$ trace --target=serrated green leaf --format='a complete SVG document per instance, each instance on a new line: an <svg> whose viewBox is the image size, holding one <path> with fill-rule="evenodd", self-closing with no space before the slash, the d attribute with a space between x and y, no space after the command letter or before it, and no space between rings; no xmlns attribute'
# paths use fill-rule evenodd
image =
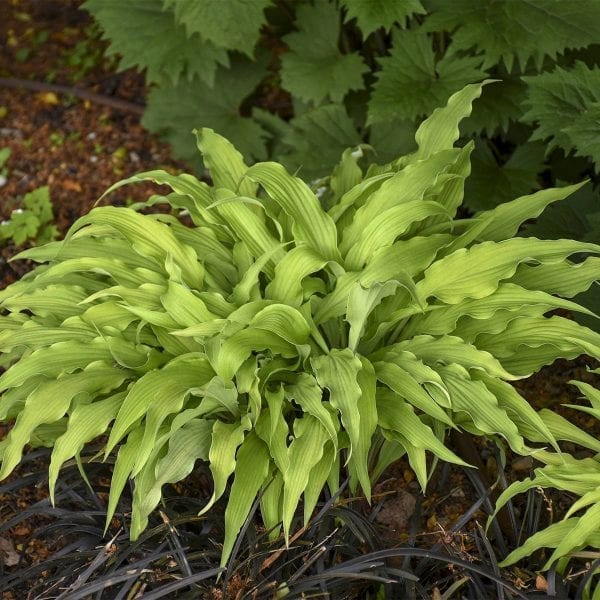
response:
<svg viewBox="0 0 600 600"><path fill-rule="evenodd" d="M369 144L374 148L377 161L381 163L387 163L396 159L400 156L408 154L416 150L415 134L416 132L416 125L413 121L407 120L390 120L390 121L375 123L371 124L369 128Z"/></svg>
<svg viewBox="0 0 600 600"><path fill-rule="evenodd" d="M425 14L426 11L419 0L400 0L396 2L389 2L386 0L342 0L342 4L346 9L346 14L345 21L348 22L355 17L365 39L371 33L377 29L382 28L388 32L395 23L404 28L407 19L416 14Z"/></svg>
<svg viewBox="0 0 600 600"><path fill-rule="evenodd" d="M529 193L539 186L538 175L543 169L545 150L544 145L538 142L530 142L518 146L505 163L499 164L489 146L483 139L476 144L472 159L472 173L465 183L465 205L474 212L491 209L500 204Z"/></svg>
<svg viewBox="0 0 600 600"><path fill-rule="evenodd" d="M257 122L240 114L240 107L246 97L252 93L266 74L266 70L262 61L254 62L239 60L234 63L230 69L219 68L215 76L214 86L209 86L197 77L187 81L182 81L176 86L164 84L150 92L146 109L142 118L143 125L151 131L160 134L171 144L176 155L199 166L196 144L192 131L195 128L210 127L220 134L226 137L249 158L263 160L267 155L265 140L268 134ZM177 110L173 112L173 106L177 106Z"/></svg>
<svg viewBox="0 0 600 600"><path fill-rule="evenodd" d="M340 27L340 15L333 3L323 1L313 5L300 5L297 9L295 25L298 30L283 37L283 41L288 45L289 51L281 56L281 77L283 87L302 100L318 105L326 98L339 103L350 90L359 90L364 88L363 75L369 70L358 53L340 53L337 44Z"/></svg>
<svg viewBox="0 0 600 600"><path fill-rule="evenodd" d="M291 120L290 127L287 132L282 138L282 146L281 151L282 159L289 168L294 170L298 169L302 177L306 179L315 179L328 173L339 160L345 149L358 145L362 140L352 120L348 115L345 108L342 104L327 104L309 110Z"/></svg>
<svg viewBox="0 0 600 600"><path fill-rule="evenodd" d="M578 116L573 123L563 130L570 140L577 156L590 157L596 164L600 164L600 102L596 102L588 105L585 111Z"/></svg>
<svg viewBox="0 0 600 600"><path fill-rule="evenodd" d="M176 23L172 12L162 10L163 0L128 0L125 4L119 0L87 0L83 7L90 12L102 27L104 38L110 41L108 52L111 56L120 56L119 69L123 70L133 67L146 70L147 80L154 82L164 82L168 80L177 85L183 75L189 80L193 77L198 77L212 88L217 65L229 65L227 52L208 41L203 41L199 35L186 36L184 27ZM132 36L131 23L136 23L136 33Z"/></svg>
<svg viewBox="0 0 600 600"><path fill-rule="evenodd" d="M484 80L486 73L480 69L481 59L477 57L460 57L449 50L441 60L436 61L430 38L420 30L401 31L395 30L393 37L393 45L389 56L377 59L382 68L378 75L368 107L368 124L393 120L411 120L429 113L435 108L443 105L448 97L469 83Z"/></svg>
<svg viewBox="0 0 600 600"><path fill-rule="evenodd" d="M597 139L600 132L597 121L598 104L600 100L600 67L591 68L581 61L576 61L573 67L568 69L558 66L551 72L545 72L534 76L522 77L528 85L528 92L525 104L529 109L522 117L523 121L538 125L530 139L535 140L546 140L551 137L551 148L557 145L562 147L567 152L574 149L586 155L598 156L599 149ZM594 3L596 10L600 10L600 5ZM589 125L593 129L583 131ZM576 148L581 141L582 147Z"/></svg>
<svg viewBox="0 0 600 600"><path fill-rule="evenodd" d="M481 97L474 102L472 115L463 121L460 128L463 135L471 137L485 132L489 138L498 133L507 134L511 123L517 122L523 114L522 104L526 96L527 86L523 80L519 77L504 74L491 85L484 88Z"/></svg>
<svg viewBox="0 0 600 600"><path fill-rule="evenodd" d="M430 0L428 6L432 13L426 21L426 30L431 31L451 30L454 45L461 50L475 49L485 55L484 69L490 67L501 61L505 63L507 70L511 71L515 57L524 71L529 59L540 71L545 55L553 59L567 48L580 48L597 42L598 36L597 24L600 19L600 5L594 0L580 0L574 3L567 0L524 0L517 2L507 2L460 0L450 3L443 0Z"/></svg>
<svg viewBox="0 0 600 600"><path fill-rule="evenodd" d="M271 0L203 0L199 2L195 0L164 0L164 9L173 9L176 22L185 26L188 37L192 37L194 33L199 33L202 39L213 43L216 47L228 50L237 50L245 53L251 57L256 43L259 37L260 29L265 21L264 10L271 4Z"/></svg>

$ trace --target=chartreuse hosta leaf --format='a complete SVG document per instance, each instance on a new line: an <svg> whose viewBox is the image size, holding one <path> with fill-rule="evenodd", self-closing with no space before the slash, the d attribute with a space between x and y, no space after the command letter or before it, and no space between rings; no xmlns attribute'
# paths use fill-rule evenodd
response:
<svg viewBox="0 0 600 600"><path fill-rule="evenodd" d="M134 482L131 535L137 537L147 525L166 485L181 480L201 461L207 462L215 484L202 512L225 500L224 565L257 495L263 520L272 538L290 535L294 514L303 500L305 522L309 522L324 485L335 494L344 471L350 476L350 489L369 498L374 480L392 462L405 454L424 489L436 459L464 464L444 443L446 430L458 429L508 444L515 453L536 455L545 465L535 475L542 486L554 485L579 495L577 532L592 528L599 500L600 470L596 459L574 459L558 450L561 439L599 451L596 439L550 411L536 412L509 383L560 357L600 356L600 336L549 310L587 311L569 299L600 280L600 247L590 243L513 238L521 224L577 189L543 190L467 219L456 219L470 168L471 145L455 148L461 120L468 116L484 84L472 84L459 91L417 129L415 152L383 166L360 167L356 146L345 152L322 193L326 210L309 185L273 161L249 166L233 145L210 129L198 129L196 140L213 182L209 185L190 175L148 171L111 187L151 180L172 190L129 208L99 207L78 221L64 240L21 253L40 264L32 273L0 292L0 363L7 368L0 378L0 419L16 421L0 447L3 477L19 463L26 443L54 445L49 474L52 489L66 460L81 460L92 437L103 440L105 457L116 454L108 511L109 523L128 480ZM553 532L528 544L549 543L559 555L596 539L595 533L577 542L569 534L557 543ZM578 384L591 400L590 416L599 416L600 398L584 384ZM171 213L145 214L143 210L156 204L170 205ZM508 489L503 499L537 484L527 482ZM349 14L365 19L368 13L347 1Z"/></svg>

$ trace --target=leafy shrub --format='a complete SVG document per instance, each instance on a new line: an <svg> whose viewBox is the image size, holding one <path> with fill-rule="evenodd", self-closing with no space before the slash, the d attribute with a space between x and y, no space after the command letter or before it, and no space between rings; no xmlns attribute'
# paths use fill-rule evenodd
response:
<svg viewBox="0 0 600 600"><path fill-rule="evenodd" d="M466 86L421 124L416 134L416 151L383 166L371 165L365 174L359 167L360 147L346 151L324 188L318 190L327 211L307 184L272 161L248 167L231 144L209 128L197 132L197 144L212 175L212 187L190 175L172 175L159 170L136 175L111 187L147 180L171 186L172 192L131 208L97 207L76 222L65 239L19 254L43 264L0 293L0 348L7 371L0 377L0 419L17 419L7 438L0 445L3 478L19 463L26 443L53 446L49 475L51 497L62 464L78 456L88 442L107 433L105 456L117 452L108 509L109 521L128 478L135 482L131 536L142 533L166 483L180 481L199 460L208 461L215 488L204 512L223 496L233 476L225 513L225 537L222 559L224 564L258 493L263 523L276 537L281 523L286 539L300 498L304 496L304 518L308 520L324 487L337 491L341 469L348 469L352 487L370 497L372 483L390 463L405 454L424 489L434 460L462 463L443 442L450 427L505 441L518 454L534 453L531 441L556 447L564 432L549 415L536 413L508 382L526 376L558 357L600 356L600 335L560 316L544 316L554 308L587 312L567 298L586 289L600 277L600 246L584 242L512 237L521 224L577 189L578 185L526 195L469 219L456 219L473 144L455 148L459 122L468 115L483 85ZM141 214L141 208L159 203L170 205L173 214ZM584 253L588 257L577 265L569 257Z"/></svg>
<svg viewBox="0 0 600 600"><path fill-rule="evenodd" d="M467 185L473 193L466 203L474 210L486 209L538 187L548 153L541 140L585 158L559 168L572 182L600 158L598 112L600 104L598 56L593 45L599 40L600 6L596 0L561 0L509 2L462 0L408 0L401 2L350 0L296 0L199 0L191 3L172 0L88 0L83 6L94 16L110 43L109 54L120 56L120 67L145 69L148 81L154 85L143 121L149 129L165 134L178 154L197 163L197 153L189 135L190 126L209 126L230 139L251 161L274 157L290 168L301 166L304 179L328 175L343 149L363 141L372 145L383 162L414 149L414 133L420 120L466 84L492 77L498 81L486 89L463 126L463 133L481 138L473 159L477 174ZM129 24L140 23L138 35L132 37ZM561 152L550 156L556 169ZM531 23L539 24L539 31L532 35ZM313 151L328 147L329 153Z"/></svg>

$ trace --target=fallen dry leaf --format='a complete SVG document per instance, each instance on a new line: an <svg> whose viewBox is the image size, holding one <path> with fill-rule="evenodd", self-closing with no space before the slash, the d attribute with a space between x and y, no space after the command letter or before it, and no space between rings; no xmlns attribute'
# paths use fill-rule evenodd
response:
<svg viewBox="0 0 600 600"><path fill-rule="evenodd" d="M537 575L536 578L535 582L535 586L536 590L543 591L547 591L548 587L548 584L546 578L541 575Z"/></svg>
<svg viewBox="0 0 600 600"><path fill-rule="evenodd" d="M20 557L18 553L16 552L13 544L10 540L0 537L0 556L4 565L8 567L14 566L19 563Z"/></svg>

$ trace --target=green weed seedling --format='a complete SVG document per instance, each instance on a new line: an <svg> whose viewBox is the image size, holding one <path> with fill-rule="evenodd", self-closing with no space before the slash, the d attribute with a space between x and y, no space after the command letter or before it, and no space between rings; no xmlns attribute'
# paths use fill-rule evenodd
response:
<svg viewBox="0 0 600 600"><path fill-rule="evenodd" d="M58 236L58 231L54 223L54 216L48 186L42 186L25 195L22 202L22 208L14 209L9 219L0 223L0 243L10 241L18 246L29 240L33 240L39 244L43 244L53 240Z"/></svg>

